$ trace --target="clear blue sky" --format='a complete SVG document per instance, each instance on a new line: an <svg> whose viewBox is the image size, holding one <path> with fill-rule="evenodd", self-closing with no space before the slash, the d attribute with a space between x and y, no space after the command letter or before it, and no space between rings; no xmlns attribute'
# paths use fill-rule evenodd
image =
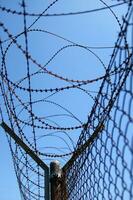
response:
<svg viewBox="0 0 133 200"><path fill-rule="evenodd" d="M42 17L33 25L32 29L42 29L59 35L70 40L75 43L90 47L100 46L113 47L120 29L118 23L109 9L101 11L79 15L56 17ZM92 79L104 75L105 70L101 63L93 54L86 50L81 48L72 48L72 47L65 50L55 57L54 62L52 62L48 65L48 69L62 76L82 80ZM0 129L0 164L0 188L1 200L20 200L17 182L14 172L11 156L5 135L2 129ZM30 53L37 61L43 65L49 60L54 53L64 45L67 45L71 43L46 33L32 32L29 35L29 49ZM75 93L71 91L58 96L56 100L65 107L72 111L82 122L86 122L88 114L94 102L81 93L76 91ZM106 6L98 0L59 0L56 4L47 11L47 13L62 13L89 10ZM26 66L23 55L19 52L15 46L13 45L8 53L7 60L8 72L11 80L16 81L18 80L26 74ZM16 35L23 31L23 16L14 15L2 11L0 14L1 19L11 34ZM50 0L26 0L27 12L34 13L42 13L48 5L53 1ZM0 6L9 8L13 10L23 11L21 5L20 7L21 0L0 0ZM106 67L109 61L112 49L108 49L104 50L94 49L94 53L100 57ZM45 103L45 110L42 109L41 105L37 106L35 110L40 116L49 115L57 110L50 103L48 107ZM46 76L45 79L45 84L43 81L43 87L56 87L60 86L61 82L56 81ZM120 20L127 7L125 6L119 6L121 7L112 8ZM34 88L41 88L42 85L43 77L38 77L32 81ZM98 91L100 82L99 84L90 85L87 90ZM27 17L28 26L32 24L37 17ZM63 121L61 125L66 126L70 123L71 127L74 122L67 118L67 121ZM0 29L0 36L2 41L7 39L7 35ZM116 1L107 0L104 2L108 2L108 5L114 4ZM51 145L64 145L54 140ZM76 141L80 133L80 131L72 138ZM24 37L17 39L23 45L23 41ZM23 99L27 99L23 94L18 93ZM38 70L33 66L32 72ZM36 99L37 95L32 97ZM82 101L82 107L80 106ZM26 116L26 113L22 114Z"/></svg>

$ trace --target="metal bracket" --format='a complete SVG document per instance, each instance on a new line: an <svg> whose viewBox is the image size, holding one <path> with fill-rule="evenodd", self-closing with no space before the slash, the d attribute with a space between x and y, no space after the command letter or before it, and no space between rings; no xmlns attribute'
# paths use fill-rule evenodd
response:
<svg viewBox="0 0 133 200"><path fill-rule="evenodd" d="M31 158L44 170L45 174L45 200L49 200L49 168L34 152L34 151L29 148L22 140L23 139L20 139L14 131L9 127L8 126L4 121L3 123L2 121L1 126L5 131L7 133L8 133L11 138L14 139L14 140Z"/></svg>

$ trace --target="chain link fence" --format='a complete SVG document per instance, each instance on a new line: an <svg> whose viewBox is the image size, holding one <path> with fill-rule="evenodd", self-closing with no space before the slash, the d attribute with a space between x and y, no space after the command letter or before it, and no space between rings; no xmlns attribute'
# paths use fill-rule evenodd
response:
<svg viewBox="0 0 133 200"><path fill-rule="evenodd" d="M58 159L62 164L62 176L57 182L58 187L55 196L55 200L108 200L133 200L133 92L133 8L132 1L115 1L115 3L99 0L96 4L98 7L83 11L78 11L49 13L48 11L54 7L56 3L60 4L60 1L56 0L47 5L45 11L38 13L28 11L30 3L23 0L20 5L21 9L9 8L5 5L0 5L0 10L7 16L8 14L16 18L21 18L23 26L22 32L7 29L8 25L12 29L8 23L0 22L1 34L1 59L0 82L1 99L0 110L0 120L8 122L11 128L32 150L42 161L48 165L54 159ZM65 22L70 25L70 18L90 13L104 12L106 9L109 13L109 18L113 19L107 23L116 23L119 28L119 32L114 42L113 46L88 47L72 41L51 31L39 28L35 26L39 20L49 17L54 19L57 17L69 17ZM22 199L27 200L49 200L49 171L43 169L24 151L22 147L7 136L14 163L14 167L16 174L21 194ZM57 63L56 58L61 52L71 48L77 48L85 50L95 57L96 61L92 64L102 65L102 70L97 73L95 68L96 78L80 79L69 78L60 74L60 69L55 72L48 68L51 62ZM40 42L44 38L39 34L44 33L56 38L63 40L63 45L54 52L48 61L42 64L41 59L36 53L36 48L32 51L30 46L36 38L29 36L34 32L40 35ZM16 71L17 76L9 66L14 65L10 51L19 57L15 64L19 64L26 67L21 70ZM123 17L117 15L118 9L123 6L124 13ZM79 118L83 108L86 112L86 116ZM106 59L103 61L104 56L110 58L108 63L104 64ZM51 47L46 47L45 52L51 53ZM49 21L51 27L56 21ZM83 96L79 101L78 107L75 106L81 96ZM81 68L78 75L81 75ZM97 48L97 52L92 50ZM99 48L101 53L97 53ZM23 55L18 54L18 50ZM87 102L91 102L88 107ZM103 52L106 48L107 53ZM41 45L38 40L40 49ZM83 95L87 94L87 98ZM75 97L74 101L71 100Z"/></svg>

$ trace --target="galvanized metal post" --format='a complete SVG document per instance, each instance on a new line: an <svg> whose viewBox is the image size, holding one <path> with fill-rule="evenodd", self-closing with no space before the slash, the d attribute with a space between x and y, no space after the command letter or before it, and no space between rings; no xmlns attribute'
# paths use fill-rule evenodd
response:
<svg viewBox="0 0 133 200"><path fill-rule="evenodd" d="M55 160L56 161L52 161L50 164L50 175L51 191L51 200L61 200L61 180L62 172L59 161Z"/></svg>

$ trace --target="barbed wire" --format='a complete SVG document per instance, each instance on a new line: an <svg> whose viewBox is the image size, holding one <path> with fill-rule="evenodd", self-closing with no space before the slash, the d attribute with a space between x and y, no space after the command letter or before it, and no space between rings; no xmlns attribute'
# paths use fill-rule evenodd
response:
<svg viewBox="0 0 133 200"><path fill-rule="evenodd" d="M133 199L133 185L132 156L133 151L131 141L133 140L132 131L132 98L133 92L132 88L133 66L132 20L133 8L132 1L123 1L112 4L112 1L100 0L96 3L92 1L94 8L81 11L76 11L76 5L71 4L73 10L69 12L62 11L58 11L58 7L62 3L58 0L51 1L48 5L44 4L43 11L39 11L39 6L36 12L32 12L33 3L23 1L16 1L17 5L13 8L7 7L4 2L1 3L0 8L2 15L7 17L6 19L1 19L0 25L1 33L0 44L1 58L0 81L0 93L1 97L0 108L0 121L6 121L14 131L42 160L48 164L54 158L58 158L64 166L61 181L63 181L60 194L57 194L57 200L62 195L62 199L78 200L83 199ZM44 171L24 151L19 145L13 142L11 138L7 136L8 141L21 194L23 199L30 200L34 199L38 200L45 199L44 191L46 179ZM87 30L86 25L83 33L81 26L78 33L75 29L75 36L71 38L64 36L63 26L68 26L72 35L73 29L71 19L75 18L80 24L80 17L87 17L88 22L95 18L97 24L98 13L103 13L103 11L107 12L108 25L113 23L115 32L117 26L118 36L113 41L108 38L111 42L111 45L104 45L104 36L92 39L92 45L85 45L81 42ZM55 32L48 26L48 20L54 20L49 22L56 29L55 21L61 27ZM43 61L41 49L44 44L44 52L46 61ZM78 55L75 60L74 54L72 51L78 51ZM82 59L82 55L87 55L88 61ZM17 21L11 26L12 17ZM72 38L76 39L77 35L80 41L74 42ZM95 44L101 40L103 44L103 46ZM93 14L93 17L89 19L87 14ZM125 154L129 154L129 160L127 160ZM66 57L71 53L70 60ZM50 45L47 40L50 35ZM82 60L81 68L77 71ZM124 8L124 11L120 11L119 8ZM61 56L67 51L64 58ZM18 25L17 18L21 21ZM71 65L69 70L67 63ZM67 65L67 69L61 69ZM106 27L103 28L109 33ZM76 73L78 78L74 78ZM21 26L20 30L17 26ZM36 47L33 49L34 43ZM6 20L8 18L8 24Z"/></svg>

